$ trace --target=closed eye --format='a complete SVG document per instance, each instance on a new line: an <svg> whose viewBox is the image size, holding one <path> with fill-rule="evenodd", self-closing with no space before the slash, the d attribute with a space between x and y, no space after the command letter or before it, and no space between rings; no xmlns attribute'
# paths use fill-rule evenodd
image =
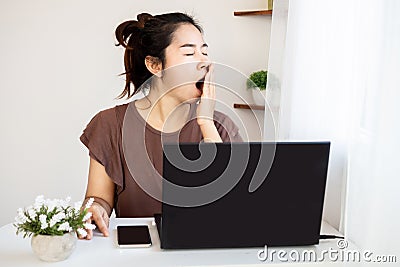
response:
<svg viewBox="0 0 400 267"><path fill-rule="evenodd" d="M194 53L189 53L191 54L183 54L186 56L194 56ZM208 56L208 53L202 53L203 55Z"/></svg>
<svg viewBox="0 0 400 267"><path fill-rule="evenodd" d="M185 49L186 51L193 51L193 53L184 53L185 56L193 56L195 53L195 51L191 50L196 48L196 44L188 43L187 43L180 46L180 49ZM201 50L203 55L208 56L207 50L208 46L205 42L204 44L201 45ZM191 49L190 50L186 50L187 49Z"/></svg>
<svg viewBox="0 0 400 267"><path fill-rule="evenodd" d="M189 54L183 54L186 56L193 56L195 54L193 53Z"/></svg>

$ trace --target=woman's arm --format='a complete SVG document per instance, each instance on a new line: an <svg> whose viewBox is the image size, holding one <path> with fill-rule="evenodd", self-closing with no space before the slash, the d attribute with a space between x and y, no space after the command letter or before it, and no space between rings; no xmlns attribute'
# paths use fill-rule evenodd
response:
<svg viewBox="0 0 400 267"><path fill-rule="evenodd" d="M90 162L88 182L85 198L95 197L95 201L89 210L93 214L89 221L94 221L98 228L103 234L105 236L109 235L108 229L109 223L109 217L113 208L114 196L115 185L111 178L107 174L103 165L102 165L94 159L90 157ZM88 230L88 234L85 239L91 239L93 235L92 230Z"/></svg>
<svg viewBox="0 0 400 267"><path fill-rule="evenodd" d="M204 142L222 142L222 140L215 125L213 121L209 122L211 123L204 123L200 125L200 127L203 137Z"/></svg>

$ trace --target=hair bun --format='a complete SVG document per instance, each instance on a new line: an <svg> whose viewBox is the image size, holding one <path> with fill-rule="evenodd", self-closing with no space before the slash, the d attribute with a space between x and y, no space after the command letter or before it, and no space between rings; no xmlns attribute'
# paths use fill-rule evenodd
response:
<svg viewBox="0 0 400 267"><path fill-rule="evenodd" d="M115 34L118 42L117 46L121 45L126 48L131 49L135 47L140 44L139 38L141 30L143 29L146 22L153 18L153 16L147 13L142 13L137 16L137 22L136 20L132 20L121 23L116 29Z"/></svg>
<svg viewBox="0 0 400 267"><path fill-rule="evenodd" d="M137 14L137 18L138 24L140 28L144 28L145 23L149 20L153 18L154 17L150 14L146 13L142 13L138 15Z"/></svg>

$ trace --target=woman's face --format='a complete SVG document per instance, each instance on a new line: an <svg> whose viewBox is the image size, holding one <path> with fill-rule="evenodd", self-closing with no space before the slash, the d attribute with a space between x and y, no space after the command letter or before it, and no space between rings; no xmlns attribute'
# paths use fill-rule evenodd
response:
<svg viewBox="0 0 400 267"><path fill-rule="evenodd" d="M202 95L202 83L198 81L203 81L210 64L208 57L208 47L204 40L202 35L196 27L190 24L182 24L177 29L174 34L170 45L166 48L165 55L166 60L162 77L162 81L165 88L169 90L169 94L177 98L181 101L196 100Z"/></svg>

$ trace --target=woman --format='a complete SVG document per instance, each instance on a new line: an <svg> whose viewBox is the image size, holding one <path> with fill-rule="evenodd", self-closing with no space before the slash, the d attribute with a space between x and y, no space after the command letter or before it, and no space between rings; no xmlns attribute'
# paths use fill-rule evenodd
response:
<svg viewBox="0 0 400 267"><path fill-rule="evenodd" d="M148 93L145 97L98 113L90 122L81 137L81 141L89 148L90 162L88 183L85 198L94 197L95 201L91 208L92 218L104 236L109 236L108 228L109 216L114 208L117 217L149 217L161 212L161 201L143 188L147 187L151 190L160 191L160 185L153 177L153 173L162 174L162 143L166 140L177 140L181 142L225 142L241 140L238 129L227 116L214 110L215 102L215 86L211 83L213 67L208 58L207 45L204 41L201 28L190 16L180 13L171 13L154 16L145 13L138 15L137 20L125 21L116 28L116 40L126 49L124 58L126 82L125 87L120 96L129 98L142 90ZM89 232L86 239L91 239L93 232Z"/></svg>

